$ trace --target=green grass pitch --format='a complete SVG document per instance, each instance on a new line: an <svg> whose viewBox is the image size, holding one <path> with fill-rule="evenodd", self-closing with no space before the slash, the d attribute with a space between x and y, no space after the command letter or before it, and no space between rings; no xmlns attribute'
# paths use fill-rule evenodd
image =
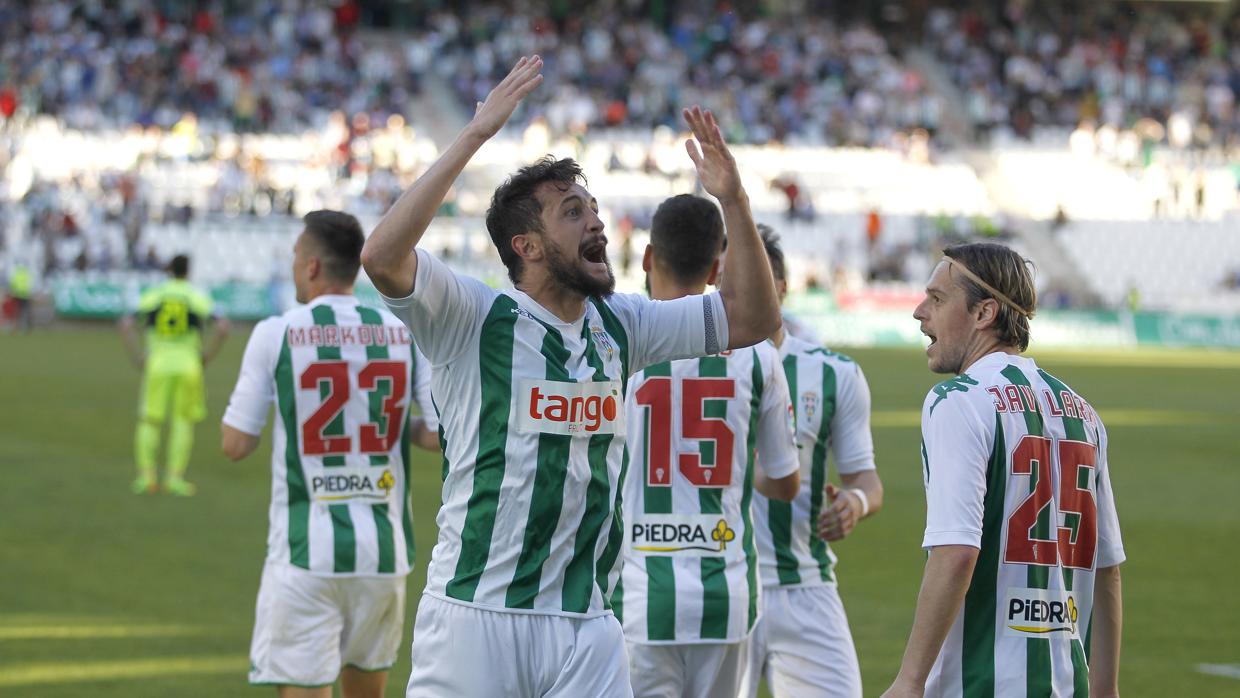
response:
<svg viewBox="0 0 1240 698"><path fill-rule="evenodd" d="M272 690L246 688L247 655L255 597L264 554L269 490L269 438L252 457L234 465L219 455L217 425L235 378L247 332L241 329L208 370L210 417L199 427L189 476L200 488L194 499L130 495L132 438L139 380L110 325L57 327L31 335L0 334L0 505L0 694L18 696L219 696L272 694ZM1108 425L1112 474L1129 560L1124 568L1125 628L1121 690L1132 696L1232 696L1240 694L1240 680L1198 673L1197 664L1240 664L1240 559L1240 353L1039 354L1031 355L1090 399ZM924 557L919 546L925 506L918 459L918 412L924 392L936 381L913 350L856 350L873 388L876 455L887 493L884 510L839 546L841 589L857 642L867 695L879 695L896 671L910 624ZM387 695L404 695L412 620L433 540L440 465L425 453L416 459L412 486L417 534L417 568L412 577L403 646Z"/></svg>

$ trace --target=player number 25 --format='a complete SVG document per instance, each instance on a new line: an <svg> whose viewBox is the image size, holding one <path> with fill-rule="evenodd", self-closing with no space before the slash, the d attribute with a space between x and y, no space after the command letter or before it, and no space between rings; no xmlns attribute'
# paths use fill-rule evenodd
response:
<svg viewBox="0 0 1240 698"><path fill-rule="evenodd" d="M302 450L305 455L340 455L353 452L352 438L346 434L324 435L323 430L334 421L348 401L351 388L348 362L340 360L329 360L311 363L301 374L299 382L301 388L307 390L317 389L324 393L320 407L302 424ZM378 422L360 424L359 434L360 454L380 454L389 452L399 437L403 424L404 408L402 401L407 390L408 368L403 361L375 360L370 362L357 374L358 389L365 392L378 392L382 381L387 386L382 395L382 415Z"/></svg>
<svg viewBox="0 0 1240 698"><path fill-rule="evenodd" d="M1088 484L1096 470L1097 447L1085 442L1066 440L1054 442L1046 437L1027 435L1021 439L1012 455L1012 474L1036 477L1033 491L1021 502L1008 519L1005 562L1049 566L1059 563L1068 568L1090 569L1094 563L1097 540L1097 507L1094 495ZM1052 525L1054 539L1035 538L1034 529L1041 514L1051 503L1053 498L1059 513L1078 516L1076 528ZM1051 474L1053 445L1057 445L1059 472L1059 496L1054 499ZM1086 472L1085 488L1081 487L1078 479L1083 468Z"/></svg>
<svg viewBox="0 0 1240 698"><path fill-rule="evenodd" d="M732 399L735 395L735 381L731 378L686 378L681 381L682 402L681 429L683 438L714 442L715 448L714 466L704 466L700 453L678 453L678 470L690 483L698 487L722 488L731 484L734 434L724 419L704 416L705 401L709 399ZM653 486L669 486L671 482L670 464L672 453L672 379L668 377L650 377L645 380L635 394L637 404L647 408L647 484Z"/></svg>

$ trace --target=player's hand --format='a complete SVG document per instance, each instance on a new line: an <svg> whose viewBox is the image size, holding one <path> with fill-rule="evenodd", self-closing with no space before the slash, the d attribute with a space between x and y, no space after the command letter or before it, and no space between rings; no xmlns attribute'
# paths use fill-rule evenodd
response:
<svg viewBox="0 0 1240 698"><path fill-rule="evenodd" d="M721 201L733 200L744 193L737 165L711 112L702 110L699 106L683 109L683 116L694 137L685 141L685 148L695 166L700 182L706 191Z"/></svg>
<svg viewBox="0 0 1240 698"><path fill-rule="evenodd" d="M832 484L828 483L825 489L828 502L828 506L819 516L817 529L819 537L827 541L834 541L839 540L849 535L861 517L862 506L857 496L849 491L841 491Z"/></svg>
<svg viewBox="0 0 1240 698"><path fill-rule="evenodd" d="M478 103L475 115L470 125L486 138L492 137L501 129L524 98L543 81L540 71L544 63L538 55L529 57L522 57L506 77L492 89L484 102Z"/></svg>

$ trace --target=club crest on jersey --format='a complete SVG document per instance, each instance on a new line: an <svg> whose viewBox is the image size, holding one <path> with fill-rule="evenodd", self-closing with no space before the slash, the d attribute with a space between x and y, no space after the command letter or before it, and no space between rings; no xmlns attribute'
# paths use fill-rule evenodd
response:
<svg viewBox="0 0 1240 698"><path fill-rule="evenodd" d="M1005 635L1023 637L1064 637L1079 638L1078 627L1079 610L1071 591L1023 588L1008 588L1002 611L1005 615Z"/></svg>
<svg viewBox="0 0 1240 698"><path fill-rule="evenodd" d="M819 407L820 402L820 398L817 392L812 391L802 392L800 397L801 401L802 411L807 420L812 420Z"/></svg>
<svg viewBox="0 0 1240 698"><path fill-rule="evenodd" d="M639 518L629 524L630 543L634 551L646 553L674 554L701 557L722 555L727 553L729 543L735 541L736 533L726 520L717 515L647 515Z"/></svg>
<svg viewBox="0 0 1240 698"><path fill-rule="evenodd" d="M598 326L591 326L590 329L592 339L595 344L606 351L607 359L609 360L615 355L615 348L612 343L611 338L603 328Z"/></svg>
<svg viewBox="0 0 1240 698"><path fill-rule="evenodd" d="M385 468L378 475L372 467L362 466L358 467L328 467L316 472L309 478L310 494L313 501L338 502L350 500L386 501L396 485L396 481L390 470Z"/></svg>
<svg viewBox="0 0 1240 698"><path fill-rule="evenodd" d="M571 435L587 435L624 433L623 400L620 381L603 381L573 382L524 379L519 382L519 388L516 392L515 421L519 430L526 433L541 433Z"/></svg>

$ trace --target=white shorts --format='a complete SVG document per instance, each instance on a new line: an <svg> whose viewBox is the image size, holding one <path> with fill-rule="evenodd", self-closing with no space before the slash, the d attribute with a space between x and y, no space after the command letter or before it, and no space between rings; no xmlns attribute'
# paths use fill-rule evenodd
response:
<svg viewBox="0 0 1240 698"><path fill-rule="evenodd" d="M764 677L775 698L807 698L812 696L849 697L861 698L862 688L858 659L845 612L836 585L787 588L767 586L763 588L763 613L751 634L749 659L744 694L752 698L757 695L759 680Z"/></svg>
<svg viewBox="0 0 1240 698"><path fill-rule="evenodd" d="M334 684L343 666L348 665L364 671L385 671L394 663L399 651L404 619L406 578L402 576L380 577L322 577L287 564L267 562L264 566L256 607L256 620L250 653L251 669L248 680L252 684L271 684L313 687Z"/></svg>
<svg viewBox="0 0 1240 698"><path fill-rule="evenodd" d="M748 656L746 640L736 643L702 643L657 645L629 643L630 665L634 695L638 698L713 698L719 696L737 696L740 691Z"/></svg>
<svg viewBox="0 0 1240 698"><path fill-rule="evenodd" d="M507 698L594 698L632 698L622 627L612 614L587 619L550 615L491 611L446 600L424 593L417 611L412 644L412 668L406 694L407 698L493 698L501 695Z"/></svg>

